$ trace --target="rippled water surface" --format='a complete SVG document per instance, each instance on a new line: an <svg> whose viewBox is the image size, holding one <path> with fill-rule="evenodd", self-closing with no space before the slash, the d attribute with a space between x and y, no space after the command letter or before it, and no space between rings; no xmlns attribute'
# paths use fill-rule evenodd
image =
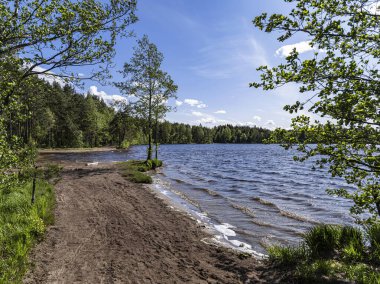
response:
<svg viewBox="0 0 380 284"><path fill-rule="evenodd" d="M330 196L325 193L326 188L347 187L343 180L336 178L331 178L327 171L319 169L313 170L311 163L294 162L292 158L293 154L277 145L258 145L212 144L210 145L161 145L160 150L160 159L164 160L165 165L158 176L168 190L184 198L204 213L216 224L227 224L237 235L226 236L230 240L239 240L251 245L253 250L265 253L264 246L269 243L294 244L298 242L300 234L315 224L319 222L345 224L354 222L348 213L350 202L346 200ZM128 159L144 159L146 154L146 146L136 146L125 152L73 154L64 154L61 158L84 161L118 161Z"/></svg>

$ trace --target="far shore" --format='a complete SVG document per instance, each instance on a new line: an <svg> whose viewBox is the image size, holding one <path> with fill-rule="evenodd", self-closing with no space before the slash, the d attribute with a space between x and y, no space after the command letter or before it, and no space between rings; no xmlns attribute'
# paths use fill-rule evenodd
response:
<svg viewBox="0 0 380 284"><path fill-rule="evenodd" d="M38 149L38 153L41 154L45 154L72 153L91 152L102 152L120 150L126 150L124 149L118 149L114 146L106 146L104 147L82 148L50 148Z"/></svg>

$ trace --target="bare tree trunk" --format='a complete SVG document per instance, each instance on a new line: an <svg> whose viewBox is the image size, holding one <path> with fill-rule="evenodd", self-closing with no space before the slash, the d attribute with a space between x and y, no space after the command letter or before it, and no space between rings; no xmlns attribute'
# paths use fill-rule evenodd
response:
<svg viewBox="0 0 380 284"><path fill-rule="evenodd" d="M155 124L155 158L157 161L158 157L158 116L156 113Z"/></svg>
<svg viewBox="0 0 380 284"><path fill-rule="evenodd" d="M149 107L148 124L148 151L147 160L151 160L152 158L152 90L150 90L149 97Z"/></svg>

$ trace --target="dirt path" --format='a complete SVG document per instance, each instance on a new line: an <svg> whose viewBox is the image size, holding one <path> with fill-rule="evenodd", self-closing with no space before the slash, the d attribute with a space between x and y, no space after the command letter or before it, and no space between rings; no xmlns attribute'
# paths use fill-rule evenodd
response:
<svg viewBox="0 0 380 284"><path fill-rule="evenodd" d="M183 213L172 210L150 190L142 186L130 183L121 177L113 165L101 165L93 168L82 166L65 165L62 179L56 186L56 197L57 201L55 225L48 230L45 240L36 247L31 258L33 266L23 283L179 283L262 283L255 268L257 264L253 258L241 259L234 253L226 249L204 244L201 239L207 236L199 226Z"/></svg>

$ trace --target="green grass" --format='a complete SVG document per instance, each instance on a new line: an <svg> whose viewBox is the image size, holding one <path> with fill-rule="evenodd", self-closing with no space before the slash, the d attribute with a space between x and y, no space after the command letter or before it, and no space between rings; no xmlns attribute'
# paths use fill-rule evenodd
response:
<svg viewBox="0 0 380 284"><path fill-rule="evenodd" d="M32 182L25 183L16 188L10 189L5 192L0 192L0 283L21 283L22 278L28 267L28 254L30 250L37 241L41 239L45 231L46 226L54 222L54 216L53 211L55 202L54 191L52 186L46 182L38 180L36 184L36 198L35 203L31 205Z"/></svg>
<svg viewBox="0 0 380 284"><path fill-rule="evenodd" d="M158 167L162 166L162 161L158 160L138 161L140 160L130 160L130 161L118 163L122 171L122 175L130 181L134 182L135 183L141 183L150 184L153 182L151 177L148 175L143 172L145 172L149 171Z"/></svg>
<svg viewBox="0 0 380 284"><path fill-rule="evenodd" d="M289 247L273 246L268 248L269 258L269 262L275 267L288 272L292 281L298 283L337 283L343 280L350 280L356 283L371 284L380 283L380 268L378 265L378 257L380 238L380 225L374 225L368 228L366 236L359 229L349 226L325 225L319 225L312 228L303 236L303 240L299 246L293 247Z"/></svg>

